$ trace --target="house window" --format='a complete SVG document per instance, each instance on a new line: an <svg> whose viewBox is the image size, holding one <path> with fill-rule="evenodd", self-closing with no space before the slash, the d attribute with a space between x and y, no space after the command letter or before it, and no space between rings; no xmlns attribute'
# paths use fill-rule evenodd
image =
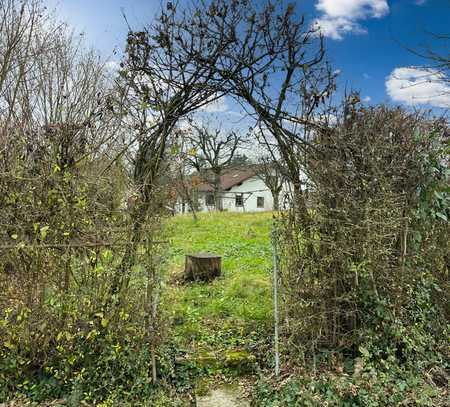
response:
<svg viewBox="0 0 450 407"><path fill-rule="evenodd" d="M264 197L257 197L257 208L264 208Z"/></svg>
<svg viewBox="0 0 450 407"><path fill-rule="evenodd" d="M235 199L235 206L238 207L242 207L243 205L243 195L241 194L236 194Z"/></svg>
<svg viewBox="0 0 450 407"><path fill-rule="evenodd" d="M215 202L214 195L210 193L208 194L206 194L206 196L205 200L206 206L214 206L215 204Z"/></svg>

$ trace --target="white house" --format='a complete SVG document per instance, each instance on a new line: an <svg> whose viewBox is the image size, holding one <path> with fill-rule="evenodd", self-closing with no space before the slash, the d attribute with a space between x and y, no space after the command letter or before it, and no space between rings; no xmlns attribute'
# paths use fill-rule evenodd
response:
<svg viewBox="0 0 450 407"><path fill-rule="evenodd" d="M221 196L223 210L237 212L246 212L269 211L274 209L273 205L274 201L271 191L263 181L257 174L257 170L255 166L251 166L246 168L239 168L231 170L227 170L221 177L221 187L222 191ZM195 190L197 206L197 210L202 212L215 211L215 203L213 186L205 182L197 185ZM280 207L286 201L289 194L289 185L284 185L279 197ZM178 200L176 206L176 211L181 212L189 210L187 205Z"/></svg>

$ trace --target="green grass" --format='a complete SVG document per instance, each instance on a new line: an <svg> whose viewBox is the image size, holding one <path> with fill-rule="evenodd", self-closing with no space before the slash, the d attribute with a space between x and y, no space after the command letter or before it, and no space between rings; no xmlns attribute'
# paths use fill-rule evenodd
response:
<svg viewBox="0 0 450 407"><path fill-rule="evenodd" d="M168 229L171 237L170 266L171 272L165 298L172 312L170 334L176 345L195 355L211 352L215 354L235 351L237 349L255 349L271 340L272 304L271 279L270 275L271 263L270 231L272 220L272 213L223 213L200 214L197 223L188 215L179 215L169 220ZM222 276L209 283L177 283L176 276L180 277L183 271L185 255L197 252L212 252L222 256Z"/></svg>

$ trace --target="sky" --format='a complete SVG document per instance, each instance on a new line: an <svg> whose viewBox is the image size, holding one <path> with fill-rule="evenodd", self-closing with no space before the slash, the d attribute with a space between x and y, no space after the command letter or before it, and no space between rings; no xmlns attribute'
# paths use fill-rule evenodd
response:
<svg viewBox="0 0 450 407"><path fill-rule="evenodd" d="M359 91L364 102L368 104L385 103L416 107L432 108L439 113L450 108L450 82L445 83L440 72L423 69L428 62L406 49L410 48L418 50L432 46L442 54L449 54L450 42L437 41L428 33L450 34L450 0L297 0L297 9L313 24L319 24L325 37L328 57L339 74L338 89L343 94L346 89ZM124 16L132 27L136 28L151 21L161 5L161 0L45 0L49 8L53 10L58 18L66 21L78 32L83 32L88 45L97 49L113 64L120 59L128 28ZM234 112L229 101L222 100L209 107L211 112Z"/></svg>

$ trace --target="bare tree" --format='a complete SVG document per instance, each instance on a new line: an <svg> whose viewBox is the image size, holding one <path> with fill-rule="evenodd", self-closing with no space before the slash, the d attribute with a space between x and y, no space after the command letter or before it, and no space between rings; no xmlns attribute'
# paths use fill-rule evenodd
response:
<svg viewBox="0 0 450 407"><path fill-rule="evenodd" d="M221 178L225 170L229 167L236 155L240 147L244 145L245 139L243 136L234 131L229 131L225 132L220 129L213 129L209 126L204 124L200 125L194 123L192 126L193 134L189 137L192 147L197 153L189 158L192 166L197 170L201 177L213 187L214 199L216 210L223 211Z"/></svg>
<svg viewBox="0 0 450 407"><path fill-rule="evenodd" d="M157 188L162 166L167 155L168 141L178 122L191 113L220 97L228 91L222 85L224 80L216 71L214 67L230 41L224 33L213 39L206 38L207 27L197 27L198 15L185 10L178 11L177 5L167 1L154 23L140 31L130 30L127 41L126 58L123 63L117 98L119 111L123 118L123 124L130 132L130 141L124 152L131 146L134 156L132 160L134 186L138 192L138 199L132 213L133 225L130 231L133 244L128 247L120 273L115 278L116 291L124 281L127 285L129 271L140 239L143 221L149 215ZM155 214L159 207L153 207Z"/></svg>
<svg viewBox="0 0 450 407"><path fill-rule="evenodd" d="M282 166L278 163L274 161L272 157L267 155L261 156L257 159L257 175L264 183L268 187L271 192L273 199L273 210L280 210L280 195L282 191L283 187L285 183L285 177Z"/></svg>
<svg viewBox="0 0 450 407"><path fill-rule="evenodd" d="M198 0L193 6L179 11L179 5L168 2L156 24L144 32L131 33L129 39L128 82L138 96L138 106L147 105L152 112L152 128L143 132L142 141L143 154L149 156L144 150L152 151L160 158L166 142L167 134L178 120L212 100L227 94L233 96L253 118L275 138L296 194L295 202L306 215L306 206L301 186L301 168L305 151L314 148L309 141L312 133L322 128L328 113L328 101L335 87L333 73L325 58L324 46L318 27L312 26L296 13L295 7L291 5L285 7L281 2L253 5L248 1L216 0L209 2Z"/></svg>
<svg viewBox="0 0 450 407"><path fill-rule="evenodd" d="M73 166L88 155L103 148L108 141L113 141L119 129L119 123L116 117L112 115L107 105L108 96L110 88L106 78L106 71L104 63L94 51L85 49L82 39L70 32L64 25L56 31L51 51L37 58L33 82L34 89L31 95L27 95L28 89L23 88L21 112L31 121L44 129L40 136L47 139L42 141L51 147L50 152L57 158L59 167L63 170L67 166Z"/></svg>
<svg viewBox="0 0 450 407"><path fill-rule="evenodd" d="M0 12L1 37L0 42L2 79L0 81L0 95L2 110L2 126L7 127L21 128L29 152L40 150L40 154L52 154L59 159L58 164L62 170L68 164L74 164L76 160L82 159L94 145L99 149L107 138L111 139L112 124L117 122L116 117L107 114L106 99L108 88L104 63L95 52L86 50L82 37L74 35L65 24L60 23L49 16L42 2L37 0L23 1L9 0L1 3Z"/></svg>
<svg viewBox="0 0 450 407"><path fill-rule="evenodd" d="M52 34L42 30L42 26L48 22L48 17L42 13L43 5L41 1L37 0L22 2L15 0L5 0L0 3L0 122L0 152L6 153L10 146L8 135L12 135L13 122L19 123L16 113L19 102L19 90L25 83L29 84L29 80L35 67L36 59L50 48ZM37 35L44 40L38 44L36 40Z"/></svg>
<svg viewBox="0 0 450 407"><path fill-rule="evenodd" d="M181 129L177 129L174 136L173 149L175 150L174 159L171 166L172 168L172 185L175 191L176 196L175 199L177 204L181 204L183 213L184 214L186 203L192 215L194 220L198 221L197 212L198 203L196 197L195 190L197 177L192 173L194 169L191 164L190 157L194 152L192 149L185 131Z"/></svg>
<svg viewBox="0 0 450 407"><path fill-rule="evenodd" d="M225 33L228 42L226 50L214 65L217 74L225 79L224 86L253 118L261 126L275 138L281 157L285 164L296 195L294 202L306 217L306 206L301 184L303 154L314 147L309 141L312 134L323 127L329 113L329 99L335 88L333 71L325 59L325 52L322 38L318 27L312 26L303 17L298 15L293 5L284 6L281 2L272 3L268 2L264 5L253 6L247 2L240 2L228 0L216 0L209 3L205 11L201 9L206 5L201 1L198 10L198 20L194 21L193 32L206 27L204 34L210 41L215 41Z"/></svg>

